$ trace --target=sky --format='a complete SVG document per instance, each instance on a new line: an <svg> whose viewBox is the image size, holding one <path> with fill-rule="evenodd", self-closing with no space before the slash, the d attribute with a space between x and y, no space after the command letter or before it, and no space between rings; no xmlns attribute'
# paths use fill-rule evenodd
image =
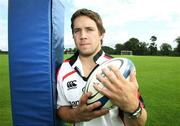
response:
<svg viewBox="0 0 180 126"><path fill-rule="evenodd" d="M8 16L7 17L8 13L8 0L0 0L0 50L7 51L8 49L8 26L7 22Z"/></svg>
<svg viewBox="0 0 180 126"><path fill-rule="evenodd" d="M179 10L180 0L61 0L65 8L65 23L64 30L65 34L64 43L65 48L75 48L74 43L72 37L70 25L70 19L72 15L77 9L84 8L90 9L99 13L102 18L104 27L105 27L106 31L103 41L103 45L108 46L114 48L115 44L120 43L122 44L130 39L130 38L135 37L140 41L150 43L150 36L157 36L157 42L158 48L163 43L169 43L174 49L178 44L174 41L180 34L180 8ZM0 49L7 50L8 45L7 44L7 0L0 0Z"/></svg>

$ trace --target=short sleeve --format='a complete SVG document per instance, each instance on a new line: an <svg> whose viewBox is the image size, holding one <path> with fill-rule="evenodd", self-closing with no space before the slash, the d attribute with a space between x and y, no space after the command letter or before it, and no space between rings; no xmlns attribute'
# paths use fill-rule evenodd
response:
<svg viewBox="0 0 180 126"><path fill-rule="evenodd" d="M64 94L63 85L62 75L63 76L61 73L63 73L62 70L59 70L57 74L57 109L61 106L70 106L70 104L66 98Z"/></svg>

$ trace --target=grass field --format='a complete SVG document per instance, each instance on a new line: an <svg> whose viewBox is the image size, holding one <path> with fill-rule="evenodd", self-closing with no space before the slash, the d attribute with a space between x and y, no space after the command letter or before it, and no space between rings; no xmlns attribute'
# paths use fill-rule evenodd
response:
<svg viewBox="0 0 180 126"><path fill-rule="evenodd" d="M137 76L140 87L141 92L143 96L148 113L148 120L146 126L179 126L180 124L180 85L179 87L180 81L180 57L157 57L145 56L147 57L141 56L131 56L133 57L129 57L134 63L136 67L137 71Z"/></svg>
<svg viewBox="0 0 180 126"><path fill-rule="evenodd" d="M12 124L11 112L10 95L9 77L9 75L8 60L8 56L4 54L0 54L0 124L3 126L11 126Z"/></svg>
<svg viewBox="0 0 180 126"><path fill-rule="evenodd" d="M147 126L179 126L180 124L180 68L180 57L164 57L142 56L128 56L128 58L132 60L134 63L136 67L137 71L137 76L140 87L141 92L143 96L148 114L148 119L146 125ZM8 60L7 55L4 55L0 54L0 125L5 126L10 126L12 125L10 101L9 81L8 64ZM114 57L118 57L120 56L116 56Z"/></svg>

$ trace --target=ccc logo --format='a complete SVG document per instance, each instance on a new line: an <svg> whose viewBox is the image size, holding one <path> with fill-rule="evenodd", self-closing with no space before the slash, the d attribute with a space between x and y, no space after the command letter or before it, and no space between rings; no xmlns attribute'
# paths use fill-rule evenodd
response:
<svg viewBox="0 0 180 126"><path fill-rule="evenodd" d="M71 80L73 81L68 81L67 84L68 90L71 89L77 88L77 84L75 83L78 81L75 80Z"/></svg>

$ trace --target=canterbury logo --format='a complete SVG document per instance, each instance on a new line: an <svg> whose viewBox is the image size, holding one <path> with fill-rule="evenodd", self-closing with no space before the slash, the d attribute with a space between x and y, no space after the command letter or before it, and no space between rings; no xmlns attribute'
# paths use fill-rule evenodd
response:
<svg viewBox="0 0 180 126"><path fill-rule="evenodd" d="M67 84L68 90L71 89L77 88L77 84L74 82L78 82L75 80L71 81L68 81Z"/></svg>

